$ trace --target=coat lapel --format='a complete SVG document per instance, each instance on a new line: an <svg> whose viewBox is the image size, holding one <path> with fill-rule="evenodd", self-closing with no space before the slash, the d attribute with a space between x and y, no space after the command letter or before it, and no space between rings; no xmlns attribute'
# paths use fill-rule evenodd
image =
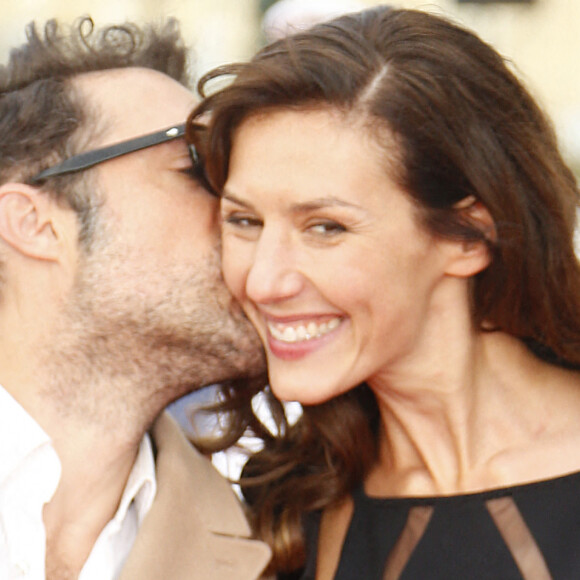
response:
<svg viewBox="0 0 580 580"><path fill-rule="evenodd" d="M153 430L153 437L158 451L156 460L157 482L157 493L152 507L142 523L134 546L118 580L254 580L259 578L270 557L270 550L264 543L251 539L251 533L237 498L224 478L218 473L207 459L200 455L186 439L177 424L165 413L157 421Z"/></svg>

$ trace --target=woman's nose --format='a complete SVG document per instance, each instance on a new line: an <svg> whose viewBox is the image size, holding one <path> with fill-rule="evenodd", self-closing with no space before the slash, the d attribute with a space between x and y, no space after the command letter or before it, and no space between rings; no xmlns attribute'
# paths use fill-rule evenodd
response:
<svg viewBox="0 0 580 580"><path fill-rule="evenodd" d="M266 235L264 231L255 249L254 259L246 280L246 294L253 302L262 304L276 302L291 298L297 295L303 287L304 280L303 276L297 267L296 252L289 240L284 240L278 235Z"/></svg>

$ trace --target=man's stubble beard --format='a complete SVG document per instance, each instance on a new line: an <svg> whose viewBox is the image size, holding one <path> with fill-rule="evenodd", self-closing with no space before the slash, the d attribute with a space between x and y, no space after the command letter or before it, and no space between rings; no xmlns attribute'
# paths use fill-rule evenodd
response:
<svg viewBox="0 0 580 580"><path fill-rule="evenodd" d="M62 412L103 420L154 417L168 404L183 395L204 386L244 376L265 376L265 360L258 336L226 289L221 276L218 249L192 263L164 265L157 270L143 263L142 255L116 239L111 229L101 224L88 252L82 253L75 282L64 305L58 332L47 341L45 362L49 369L46 394L62 403Z"/></svg>

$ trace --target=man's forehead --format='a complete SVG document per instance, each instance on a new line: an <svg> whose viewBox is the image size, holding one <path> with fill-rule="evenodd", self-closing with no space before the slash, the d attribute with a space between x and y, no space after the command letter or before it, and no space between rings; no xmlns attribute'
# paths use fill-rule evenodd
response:
<svg viewBox="0 0 580 580"><path fill-rule="evenodd" d="M89 122L95 122L93 134L98 142L92 145L104 146L120 141L155 132L184 122L196 102L192 93L181 84L160 72L145 68L129 67L127 68L84 73L74 78L72 83L89 113Z"/></svg>

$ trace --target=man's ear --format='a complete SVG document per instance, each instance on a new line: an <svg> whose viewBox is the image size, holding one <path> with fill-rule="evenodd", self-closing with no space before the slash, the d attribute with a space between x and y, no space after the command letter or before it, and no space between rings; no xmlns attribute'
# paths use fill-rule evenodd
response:
<svg viewBox="0 0 580 580"><path fill-rule="evenodd" d="M460 277L470 277L484 270L489 264L491 260L489 245L483 240L470 242L468 241L456 242L454 254L448 265L446 272L448 275ZM496 230L492 216L483 204L471 195L457 203L454 208L461 213L467 222L474 225L481 231L488 242L496 241Z"/></svg>
<svg viewBox="0 0 580 580"><path fill-rule="evenodd" d="M29 257L44 260L57 260L59 255L59 238L57 229L54 225L56 211L63 211L52 197L35 187L20 183L8 183L0 186L0 239L20 253Z"/></svg>

